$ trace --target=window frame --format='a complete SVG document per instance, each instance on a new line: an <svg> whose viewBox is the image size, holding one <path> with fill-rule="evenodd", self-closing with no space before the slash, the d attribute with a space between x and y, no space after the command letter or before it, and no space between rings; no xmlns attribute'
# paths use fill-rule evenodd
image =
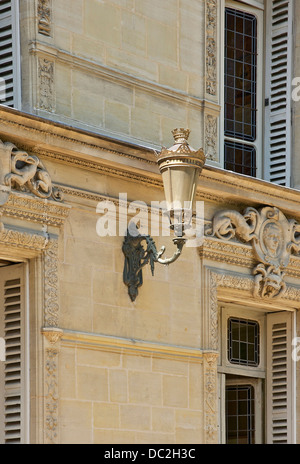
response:
<svg viewBox="0 0 300 464"><path fill-rule="evenodd" d="M270 306L256 305L244 302L226 302L219 301L218 307L219 315L219 337L220 343L219 347L218 376L219 418L219 444L226 444L226 421L225 392L226 386L230 384L237 385L242 383L254 385L257 396L259 409L258 408L259 418L255 417L255 425L259 422L264 425L257 425L256 431L260 431L256 438L257 443L264 439L264 443L272 443L269 439L269 432L272 421L272 417L270 413L270 396L267 395L267 390L272 372L270 360L270 325L274 317L286 314L288 322L290 316L290 338L296 337L296 312L293 308L287 309L284 306L270 309ZM231 365L227 358L227 344L228 336L227 325L230 318L246 319L259 322L261 338L260 347L260 363L258 367L238 365ZM296 405L296 363L292 361L288 381L291 391L290 403L291 405L291 411L287 411L290 434L288 438L291 443L296 443L296 416L293 412ZM292 345L288 348L292 351Z"/></svg>
<svg viewBox="0 0 300 464"><path fill-rule="evenodd" d="M20 428L20 444L22 445L30 443L30 346L29 339L30 325L29 321L30 317L29 310L29 260L19 260L6 267L1 267L2 274L0 279L3 284L8 277L4 275L11 276L13 280L17 274L20 278L20 284L21 292L20 296L21 308L22 309L20 319L21 356L20 357L21 364L20 381L20 393L22 398L20 410L20 417L21 421ZM0 401L0 412L2 416L5 412L5 408L4 397ZM4 331L4 314L2 314L0 318L0 331ZM0 436L1 444L4 444L4 427L1 427ZM3 257L3 260L11 261L5 257ZM2 375L4 372L4 368L2 365Z"/></svg>
<svg viewBox="0 0 300 464"><path fill-rule="evenodd" d="M249 366L256 367L259 365L260 357L261 333L260 335L260 325L258 321L251 319L246 319L238 317L233 317L229 316L227 320L227 341L228 345L227 352L227 358L229 358L230 364L249 367ZM233 343L239 343L239 352L240 350L240 344L243 343L241 340L233 340L233 332L232 328L233 324L239 324L239 329L244 323L244 326L252 326L254 329L254 354L254 361L250 362L246 360L242 360L242 358L234 360L233 350Z"/></svg>
<svg viewBox="0 0 300 464"><path fill-rule="evenodd" d="M13 89L13 103L12 107L15 109L20 110L22 105L21 90L22 75L21 72L21 54L20 31L20 9L19 0L10 0L10 5L11 9L10 14L4 15L3 22L8 21L9 25L11 25L12 35L11 48L12 46L12 61L13 59L12 67ZM11 105L6 102L2 102L1 105L10 107Z"/></svg>
<svg viewBox="0 0 300 464"><path fill-rule="evenodd" d="M220 52L220 71L221 75L220 82L220 100L221 104L220 121L220 163L225 171L225 140L229 142L233 142L251 147L255 147L256 151L256 179L262 178L263 174L263 148L264 144L263 135L264 103L265 84L264 73L264 6L256 1L249 2L233 0L222 0L221 7L221 28L222 34ZM256 140L253 142L232 137L225 136L224 132L225 126L224 122L225 112L225 100L224 86L225 80L224 76L225 68L225 43L224 39L225 27L225 8L230 8L245 12L254 15L257 20L257 95L256 93L257 105L256 132Z"/></svg>
<svg viewBox="0 0 300 464"><path fill-rule="evenodd" d="M266 331L265 313L263 312L252 310L243 306L237 307L234 305L229 306L222 306L221 309L220 332L221 347L220 366L220 372L241 376L243 375L248 377L265 378L266 374L265 372L266 368L265 357L266 359L266 339L265 335ZM260 336L260 344L259 351L260 349L259 362L257 366L248 366L240 364L232 364L228 358L227 341L228 343L228 323L231 318L250 320L258 323Z"/></svg>
<svg viewBox="0 0 300 464"><path fill-rule="evenodd" d="M249 386L253 387L254 391L254 397L255 411L254 415L255 437L255 444L262 444L264 437L263 415L264 407L263 392L262 379L245 377L237 377L234 379L226 379L226 383L225 388L229 386ZM225 430L225 438L226 436L226 428ZM226 392L223 394L226 395Z"/></svg>

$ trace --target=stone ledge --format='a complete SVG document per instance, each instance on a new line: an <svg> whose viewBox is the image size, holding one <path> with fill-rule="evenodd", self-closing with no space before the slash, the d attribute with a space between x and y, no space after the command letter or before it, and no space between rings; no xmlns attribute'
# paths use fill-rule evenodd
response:
<svg viewBox="0 0 300 464"><path fill-rule="evenodd" d="M117 352L123 352L127 354L137 354L145 356L151 356L176 359L180 360L181 359L189 360L191 362L202 363L203 356L206 352L200 349L180 346L163 344L132 339L128 339L124 338L76 331L67 330L63 329L63 334L60 341L64 344L79 346L91 349L107 350Z"/></svg>

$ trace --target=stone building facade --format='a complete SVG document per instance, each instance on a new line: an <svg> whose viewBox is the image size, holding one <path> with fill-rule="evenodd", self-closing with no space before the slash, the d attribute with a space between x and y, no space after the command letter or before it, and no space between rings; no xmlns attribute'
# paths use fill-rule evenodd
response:
<svg viewBox="0 0 300 464"><path fill-rule="evenodd" d="M299 377L298 346L300 291L300 232L298 144L299 106L297 88L300 70L298 45L300 5L294 0L3 0L0 5L1 76L0 137L0 267L1 287L0 339L6 342L0 365L0 443L91 443L120 444L193 443L299 443ZM133 302L124 283L124 234L99 234L99 222L110 204L116 216L116 230L139 212L135 201L143 202L149 214L151 202L162 202L165 197L155 152L173 144L171 131L176 128L190 128L190 145L205 150L206 164L200 175L196 198L204 207L204 238L198 246L185 246L181 257L169 266L156 264L153 276L149 265L144 267L137 297ZM168 253L173 253L172 238L159 235L154 237L158 249L165 244Z"/></svg>

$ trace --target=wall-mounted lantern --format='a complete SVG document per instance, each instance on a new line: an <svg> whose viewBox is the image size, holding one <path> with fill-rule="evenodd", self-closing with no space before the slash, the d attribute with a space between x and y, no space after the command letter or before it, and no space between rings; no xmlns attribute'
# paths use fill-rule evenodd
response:
<svg viewBox="0 0 300 464"><path fill-rule="evenodd" d="M164 259L162 257L165 251L165 246L158 252L154 240L148 235L139 234L136 230L133 236L128 229L123 245L123 252L125 256L124 273L123 272L124 282L128 287L129 296L134 302L138 293L138 289L143 283L142 269L146 264L150 263L152 274L154 274L154 264L158 263L166 265L172 263L177 260L181 253L186 240L185 231L191 227L192 217L195 205L195 195L199 176L205 163L205 156L202 148L197 151L190 147L188 140L190 133L189 129L175 129L172 133L176 143L169 149L163 148L158 155L157 161L159 169L162 175L167 207L166 213L170 221L170 227L174 232L174 236L173 241L177 249L172 257Z"/></svg>

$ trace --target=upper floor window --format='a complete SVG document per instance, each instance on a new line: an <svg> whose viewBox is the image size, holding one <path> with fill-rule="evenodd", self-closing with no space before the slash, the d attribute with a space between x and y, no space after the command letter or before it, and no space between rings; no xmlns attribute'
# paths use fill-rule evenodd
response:
<svg viewBox="0 0 300 464"><path fill-rule="evenodd" d="M16 108L20 108L20 86L21 82L20 59L19 26L19 19L18 0L2 0L0 6L0 104Z"/></svg>
<svg viewBox="0 0 300 464"><path fill-rule="evenodd" d="M231 8L225 8L225 39L224 62L224 163L225 169L255 177L257 172L257 151L258 115L258 96L257 92L258 78L258 28L257 17L249 12Z"/></svg>
<svg viewBox="0 0 300 464"><path fill-rule="evenodd" d="M293 22L294 0L266 0L260 3L253 0L224 0L224 34L222 38L223 58L223 79L221 87L223 94L223 111L221 119L221 132L223 139L221 154L225 169L249 176L260 178L289 187L291 179L291 154L292 122L291 107L293 52Z"/></svg>

